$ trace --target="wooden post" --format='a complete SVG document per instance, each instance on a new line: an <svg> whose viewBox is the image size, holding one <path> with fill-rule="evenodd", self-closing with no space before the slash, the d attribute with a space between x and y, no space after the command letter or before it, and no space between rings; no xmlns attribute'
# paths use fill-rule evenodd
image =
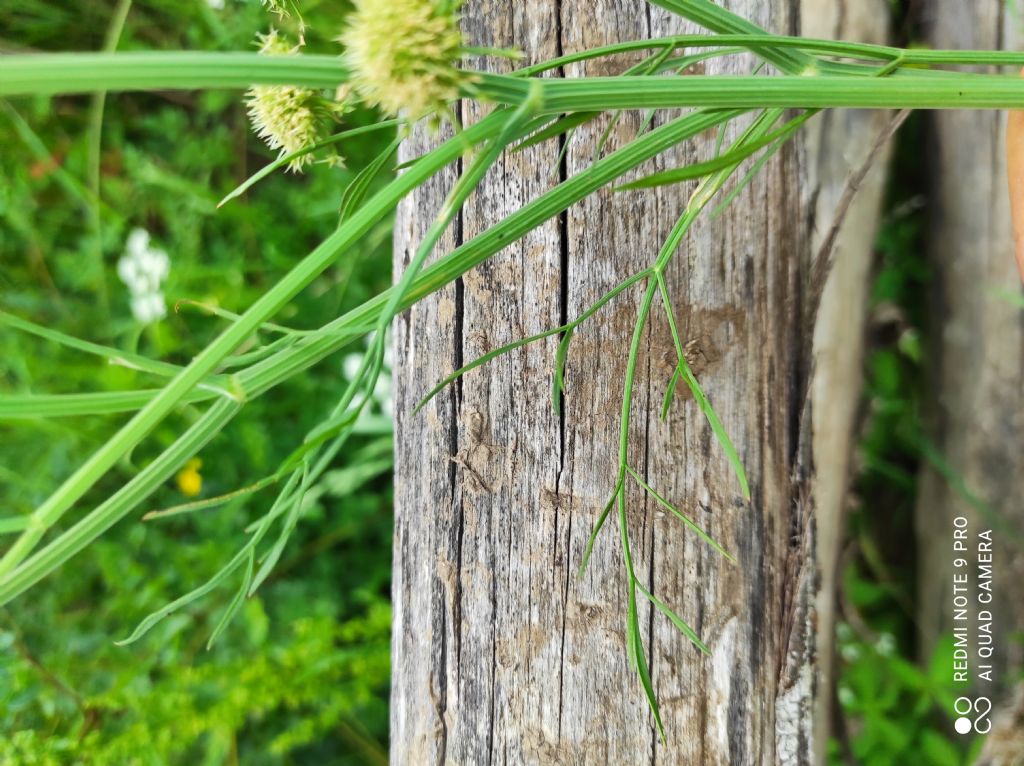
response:
<svg viewBox="0 0 1024 766"><path fill-rule="evenodd" d="M549 386L556 341L535 344L474 371L414 416L412 406L440 377L492 348L572 319L620 280L651 263L691 189L595 194L401 317L396 328L396 512L391 763L396 764L810 764L816 673L816 576L808 395L812 332L804 321L811 229L802 137L776 154L722 216L702 219L684 242L668 276L689 360L739 449L751 481L752 499L744 502L721 450L694 402L681 387L667 421L658 420L661 399L675 363L665 318L657 311L645 332L629 447L631 466L738 557L731 566L633 485L628 496L635 561L651 589L691 624L714 651L705 658L663 617L641 605L650 668L669 739L661 743L625 649L626 584L614 518L599 538L586 576L575 577L593 523L613 488L625 357L638 306L639 292L625 293L575 334L561 418L550 408ZM475 45L520 48L530 63L589 46L694 29L641 0L473 0L464 5L465 30ZM607 120L576 130L562 164L557 141L505 157L469 203L443 248L463 242L591 162ZM453 180L451 174L422 189L399 209L396 228L396 271L403 268ZM731 9L780 34L798 31L796 0L736 0ZM704 135L651 165L659 168L712 156L717 136ZM643 116L623 115L612 132L610 149L631 140ZM574 65L567 75L617 73L632 60ZM737 57L708 65L708 71L750 72L753 58ZM402 148L404 158L415 156L433 141L418 133ZM479 108L463 104L463 121L479 119Z"/></svg>
<svg viewBox="0 0 1024 766"><path fill-rule="evenodd" d="M818 627L816 724L814 734L814 763L824 763L831 728L836 666L834 633L837 593L841 581L840 560L861 396L864 340L875 239L885 188L891 144L878 145L878 139L891 125L893 113L867 110L832 110L807 127L806 187L813 196L815 226L810 239L815 254L834 235L833 268L825 287L814 333L815 366L812 389L815 512L818 572L816 615ZM803 0L801 33L806 36L888 44L889 11L884 0L851 0L840 4L830 0ZM860 169L869 166L837 232L831 230Z"/></svg>

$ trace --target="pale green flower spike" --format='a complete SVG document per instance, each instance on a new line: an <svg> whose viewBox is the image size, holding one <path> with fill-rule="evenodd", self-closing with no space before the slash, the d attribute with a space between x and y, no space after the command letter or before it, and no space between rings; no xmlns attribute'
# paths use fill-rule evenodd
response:
<svg viewBox="0 0 1024 766"><path fill-rule="evenodd" d="M285 36L278 32L275 28L271 27L270 31L266 34L258 34L258 39L261 45L260 49L260 53L271 55L294 55L298 53L302 44L293 45Z"/></svg>
<svg viewBox="0 0 1024 766"><path fill-rule="evenodd" d="M254 129L271 149L278 150L281 156L299 151L315 144L322 138L322 126L344 109L344 103L334 103L324 98L317 90L294 86L275 85L271 86L255 86L249 89L246 96L249 117ZM274 28L268 34L258 36L261 44L260 52L267 55L296 55L302 45L293 45ZM313 161L313 154L306 153L294 158L288 165L289 170L300 172L304 166Z"/></svg>
<svg viewBox="0 0 1024 766"><path fill-rule="evenodd" d="M464 51L457 10L460 3L431 0L355 0L355 10L348 20L348 26L339 40L346 48L345 58L350 67L353 87L367 104L380 107L387 114L403 116L411 121L444 111L448 103L458 97L460 87L469 77L456 66Z"/></svg>
<svg viewBox="0 0 1024 766"><path fill-rule="evenodd" d="M262 5L269 11L275 14L280 18L288 17L288 12L282 0L261 0Z"/></svg>

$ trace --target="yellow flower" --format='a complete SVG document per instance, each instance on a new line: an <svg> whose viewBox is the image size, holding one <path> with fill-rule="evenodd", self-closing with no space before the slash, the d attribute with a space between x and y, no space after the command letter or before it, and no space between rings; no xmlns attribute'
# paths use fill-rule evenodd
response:
<svg viewBox="0 0 1024 766"><path fill-rule="evenodd" d="M448 103L458 97L460 87L469 77L456 66L464 50L457 11L459 3L451 0L355 0L355 10L348 20L348 26L339 40L346 48L345 57L351 69L352 85L367 104L380 107L385 112L415 120L445 109Z"/></svg>
<svg viewBox="0 0 1024 766"><path fill-rule="evenodd" d="M176 481L179 491L187 497L195 497L202 491L202 477L199 471L202 465L202 460L198 458L192 458L186 464L178 473L176 477Z"/></svg>

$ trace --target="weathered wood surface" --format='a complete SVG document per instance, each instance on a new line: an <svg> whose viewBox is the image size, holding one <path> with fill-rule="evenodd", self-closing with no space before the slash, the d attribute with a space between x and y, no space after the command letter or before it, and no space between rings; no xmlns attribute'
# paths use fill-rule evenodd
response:
<svg viewBox="0 0 1024 766"><path fill-rule="evenodd" d="M1024 644L1018 639L1024 629L1024 546L1020 531L1024 526L1024 328L1020 309L993 293L999 289L1018 293L1020 283L1015 264L1006 188L1004 114L985 112L958 111L935 113L933 134L929 245L932 274L929 388L928 438L967 487L1018 531L1013 532L972 506L933 465L926 462L921 480L917 518L920 558L920 628L925 652L930 651L937 637L952 630L951 553L952 519L957 516L968 517L973 545L976 531L995 528L996 664L1000 690L1024 667ZM929 40L935 47L1020 49L1019 17L1007 4L994 0L966 4L955 0L939 0L928 7ZM978 688L995 696L996 685ZM1024 742L1024 731L1017 731L1018 743Z"/></svg>
<svg viewBox="0 0 1024 766"><path fill-rule="evenodd" d="M814 742L815 763L823 763L832 720L835 655L834 631L841 548L856 437L855 431L860 400L866 315L875 238L886 181L890 144L877 151L877 138L894 118L890 112L863 110L832 110L808 126L805 188L813 195L812 252L818 253L837 221L837 210L850 190L851 178L867 163L871 167L856 192L835 237L832 269L824 289L814 332L814 371L812 389L815 520L819 578L816 611L818 629L817 662L817 709ZM889 42L889 12L885 0L803 0L801 8L801 33L806 36L884 44Z"/></svg>
<svg viewBox="0 0 1024 766"><path fill-rule="evenodd" d="M656 414L674 363L666 322L657 313L644 337L629 451L633 467L739 557L731 566L633 487L628 494L636 564L651 589L694 626L715 652L705 659L662 617L641 606L653 679L669 738L660 743L625 649L626 584L613 518L599 539L586 577L575 576L591 526L612 489L625 355L640 296L626 293L577 333L570 356L563 418L551 412L548 389L555 342L537 344L476 370L414 417L410 411L419 397L450 370L493 347L572 319L618 281L651 262L690 190L593 195L401 318L396 329L397 462L391 763L396 764L799 764L810 763L815 675L814 595L816 586L805 396L812 335L801 321L812 231L802 138L776 156L722 217L697 223L668 274L680 326L696 372L738 446L751 481L753 499L745 503L705 420L689 396L679 396L665 424ZM529 62L611 41L685 30L678 20L637 0L531 0L517 3L469 2L464 7L466 30L475 44L520 47ZM463 241L590 162L604 123L576 131L563 169L553 142L507 158L473 198L444 248ZM396 269L402 269L453 179L449 174L402 204L396 225ZM797 31L796 5L788 0L743 1L729 5L775 32ZM716 138L708 134L654 165L710 156ZM620 120L611 147L630 139L640 120L634 115ZM580 65L567 74L621 71L621 62ZM419 153L431 140L419 134L402 148L405 158ZM735 59L708 70L751 71L751 59Z"/></svg>

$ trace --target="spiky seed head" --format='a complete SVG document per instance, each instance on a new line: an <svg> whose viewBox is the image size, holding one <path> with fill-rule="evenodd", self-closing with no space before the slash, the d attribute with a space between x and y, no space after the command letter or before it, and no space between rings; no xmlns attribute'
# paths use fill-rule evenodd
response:
<svg viewBox="0 0 1024 766"><path fill-rule="evenodd" d="M460 87L469 77L456 66L463 53L463 42L457 10L460 3L449 0L354 0L355 8L339 41L346 47L345 57L351 69L352 85L364 102L393 115L400 115L412 121L444 110L449 102L458 97Z"/></svg>
<svg viewBox="0 0 1024 766"><path fill-rule="evenodd" d="M314 89L287 85L254 86L245 94L249 117L255 131L271 149L276 150L283 156L313 145L321 138L323 125L344 109L344 105L330 102ZM260 52L266 55L297 55L301 46L292 44L274 28L269 33L259 36ZM289 170L300 171L314 159L311 153L294 158L289 164Z"/></svg>
<svg viewBox="0 0 1024 766"><path fill-rule="evenodd" d="M283 0L261 0L261 3L267 10L281 18L288 16L288 10L285 6Z"/></svg>
<svg viewBox="0 0 1024 766"><path fill-rule="evenodd" d="M272 27L266 34L258 33L256 38L260 44L259 52L266 55L294 55L300 52L301 44L293 44L285 35L280 33L276 28Z"/></svg>

